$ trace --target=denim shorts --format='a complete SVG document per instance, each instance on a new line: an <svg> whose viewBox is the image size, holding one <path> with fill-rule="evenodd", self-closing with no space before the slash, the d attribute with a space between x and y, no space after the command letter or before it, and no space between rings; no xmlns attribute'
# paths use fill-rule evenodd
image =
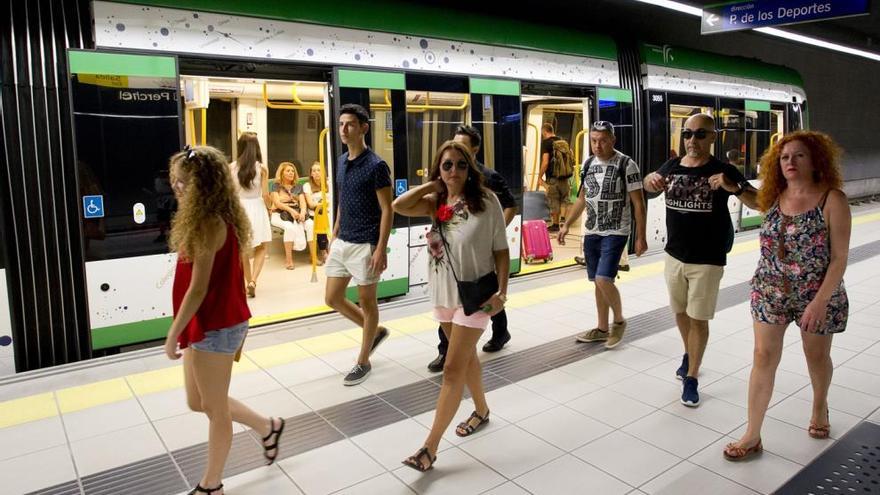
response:
<svg viewBox="0 0 880 495"><path fill-rule="evenodd" d="M618 266L629 236L617 235L609 235L605 236L592 234L584 236L584 256L589 280L594 281L596 277L607 279L613 282L618 272Z"/></svg>
<svg viewBox="0 0 880 495"><path fill-rule="evenodd" d="M206 332L203 340L191 344L191 347L199 351L226 354L235 354L241 346L247 333L249 326L249 322L247 321L225 328Z"/></svg>

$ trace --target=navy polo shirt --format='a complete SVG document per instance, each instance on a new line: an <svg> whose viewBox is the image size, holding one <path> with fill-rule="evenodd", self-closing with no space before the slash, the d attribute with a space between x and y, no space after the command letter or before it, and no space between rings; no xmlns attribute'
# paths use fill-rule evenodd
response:
<svg viewBox="0 0 880 495"><path fill-rule="evenodd" d="M338 237L346 242L378 244L381 218L381 210L376 193L377 190L391 186L390 170L386 162L370 149L367 148L353 160L348 160L348 152L344 153L338 161L340 165L337 179L340 214L340 226Z"/></svg>

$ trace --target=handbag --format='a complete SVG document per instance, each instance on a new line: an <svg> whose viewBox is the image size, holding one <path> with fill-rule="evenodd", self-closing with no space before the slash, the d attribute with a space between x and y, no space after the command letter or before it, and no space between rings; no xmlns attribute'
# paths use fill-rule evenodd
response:
<svg viewBox="0 0 880 495"><path fill-rule="evenodd" d="M443 233L443 224L441 222L437 227L449 260L449 265L456 283L463 310L467 317L481 310L487 311L482 305L486 301L492 297L499 289L497 276L494 270L487 273L481 276L475 281L463 281L459 280L453 267L454 264L448 244Z"/></svg>

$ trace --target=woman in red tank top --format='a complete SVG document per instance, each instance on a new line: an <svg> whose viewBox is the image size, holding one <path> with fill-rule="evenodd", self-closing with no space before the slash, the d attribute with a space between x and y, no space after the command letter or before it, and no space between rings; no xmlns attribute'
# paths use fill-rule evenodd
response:
<svg viewBox="0 0 880 495"><path fill-rule="evenodd" d="M221 152L211 147L188 148L172 157L170 163L171 183L180 205L173 221L170 244L178 254L173 290L174 319L165 342L165 352L172 361L183 356L185 384L188 405L193 411L204 412L209 420L208 462L204 475L190 494L222 495L222 474L232 439L232 420L256 430L263 439L264 455L270 465L278 455L278 442L284 427L284 419L262 416L228 395L233 361L238 359L251 316L245 298L240 250L247 247L251 234L250 224L239 202L227 163Z"/></svg>

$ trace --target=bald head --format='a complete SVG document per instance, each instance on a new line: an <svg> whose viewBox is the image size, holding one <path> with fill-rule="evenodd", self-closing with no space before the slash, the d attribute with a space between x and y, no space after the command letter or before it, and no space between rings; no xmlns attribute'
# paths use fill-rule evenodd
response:
<svg viewBox="0 0 880 495"><path fill-rule="evenodd" d="M692 163L703 163L710 157L711 151L711 147L714 142L715 136L715 125L714 120L711 116L704 114L697 114L689 117L685 122L684 127L680 133L685 145L687 162Z"/></svg>
<svg viewBox="0 0 880 495"><path fill-rule="evenodd" d="M708 131L715 131L715 122L714 118L706 114L700 113L691 116L686 120L685 125L686 128L694 130L702 128Z"/></svg>

